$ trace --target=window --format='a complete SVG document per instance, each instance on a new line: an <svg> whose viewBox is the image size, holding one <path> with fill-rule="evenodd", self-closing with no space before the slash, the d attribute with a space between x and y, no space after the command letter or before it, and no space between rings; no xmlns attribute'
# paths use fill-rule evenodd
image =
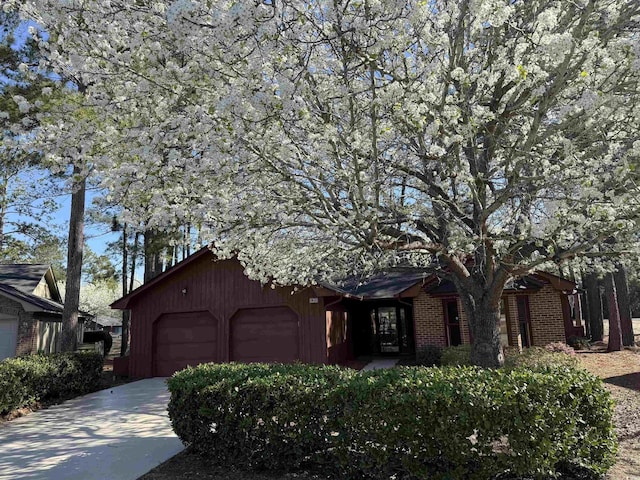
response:
<svg viewBox="0 0 640 480"><path fill-rule="evenodd" d="M518 320L522 346L525 347L529 347L532 345L531 324L528 296L518 296L517 300Z"/></svg>
<svg viewBox="0 0 640 480"><path fill-rule="evenodd" d="M505 299L503 298L500 303L500 320L499 320L501 343L502 346L509 346L508 322L507 319L507 305Z"/></svg>
<svg viewBox="0 0 640 480"><path fill-rule="evenodd" d="M447 338L448 346L456 346L462 344L462 333L457 301L455 298L451 300L444 300L443 304L445 316L445 323Z"/></svg>
<svg viewBox="0 0 640 480"><path fill-rule="evenodd" d="M392 353L400 351L398 325L398 320L396 307L381 307L377 309L378 319L378 330L381 353Z"/></svg>
<svg viewBox="0 0 640 480"><path fill-rule="evenodd" d="M329 347L340 344L345 342L347 338L347 312L341 311L326 311L327 329L327 343Z"/></svg>

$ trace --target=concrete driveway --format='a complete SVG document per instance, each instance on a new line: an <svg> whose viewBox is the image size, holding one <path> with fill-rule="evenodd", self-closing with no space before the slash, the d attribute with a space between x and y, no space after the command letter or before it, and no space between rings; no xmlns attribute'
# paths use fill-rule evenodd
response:
<svg viewBox="0 0 640 480"><path fill-rule="evenodd" d="M163 378L155 378L135 382L90 394L0 425L0 480L29 479L91 480L95 479L134 480L159 464L181 451L184 447L172 431L166 410L169 394Z"/></svg>

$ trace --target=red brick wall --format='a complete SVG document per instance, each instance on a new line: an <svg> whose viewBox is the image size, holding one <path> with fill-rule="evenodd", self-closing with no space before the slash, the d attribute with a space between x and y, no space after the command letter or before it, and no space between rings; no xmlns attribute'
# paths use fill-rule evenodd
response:
<svg viewBox="0 0 640 480"><path fill-rule="evenodd" d="M413 302L414 327L416 350L426 345L447 346L447 339L445 326L443 302L445 299L441 297L434 297L424 292L420 292ZM458 312L460 316L462 339L463 343L470 343L470 336L465 312L459 299L457 299L458 308Z"/></svg>
<svg viewBox="0 0 640 480"><path fill-rule="evenodd" d="M442 299L431 296L422 291L414 298L413 305L415 344L416 350L420 350L424 346L429 345L446 346L447 341L445 335Z"/></svg>
<svg viewBox="0 0 640 480"><path fill-rule="evenodd" d="M529 305L530 309L533 345L539 346L543 346L553 342L566 342L563 318L563 311L561 301L561 292L556 291L551 285L546 285L534 294L529 296Z"/></svg>
<svg viewBox="0 0 640 480"><path fill-rule="evenodd" d="M529 302L533 345L542 346L552 342L566 342L564 329L563 316L560 293L550 285L546 285L534 294L529 295ZM414 300L414 320L415 342L417 351L426 345L446 346L447 342L445 329L443 305L443 298L430 296L423 291ZM516 299L516 295L505 295L505 301L509 326L509 342L511 346L522 347L520 338ZM465 312L460 301L458 299L458 310L461 318L463 343L470 343L470 335Z"/></svg>
<svg viewBox="0 0 640 480"><path fill-rule="evenodd" d="M16 355L18 356L37 352L37 321L30 316L26 318L21 318L19 323L18 332L18 337Z"/></svg>

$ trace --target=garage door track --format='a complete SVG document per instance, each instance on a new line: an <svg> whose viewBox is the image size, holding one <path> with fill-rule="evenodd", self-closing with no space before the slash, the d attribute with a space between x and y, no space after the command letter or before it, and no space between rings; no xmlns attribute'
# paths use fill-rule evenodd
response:
<svg viewBox="0 0 640 480"><path fill-rule="evenodd" d="M169 395L164 378L155 378L135 382L90 394L0 425L0 480L19 479L53 479L80 480L103 479L134 480L179 452L184 448L172 430L166 411Z"/></svg>

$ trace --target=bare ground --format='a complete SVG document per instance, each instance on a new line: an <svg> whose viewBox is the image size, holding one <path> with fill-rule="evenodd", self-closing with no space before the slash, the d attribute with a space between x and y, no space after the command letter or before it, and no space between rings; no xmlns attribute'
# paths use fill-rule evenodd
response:
<svg viewBox="0 0 640 480"><path fill-rule="evenodd" d="M607 353L605 343L600 343L588 351L579 352L578 356L583 365L591 372L603 378L616 403L614 417L615 428L619 443L619 449L617 462L607 475L607 480L621 480L640 479L640 349L627 349L623 351ZM640 336L636 336L636 340L640 340Z"/></svg>

